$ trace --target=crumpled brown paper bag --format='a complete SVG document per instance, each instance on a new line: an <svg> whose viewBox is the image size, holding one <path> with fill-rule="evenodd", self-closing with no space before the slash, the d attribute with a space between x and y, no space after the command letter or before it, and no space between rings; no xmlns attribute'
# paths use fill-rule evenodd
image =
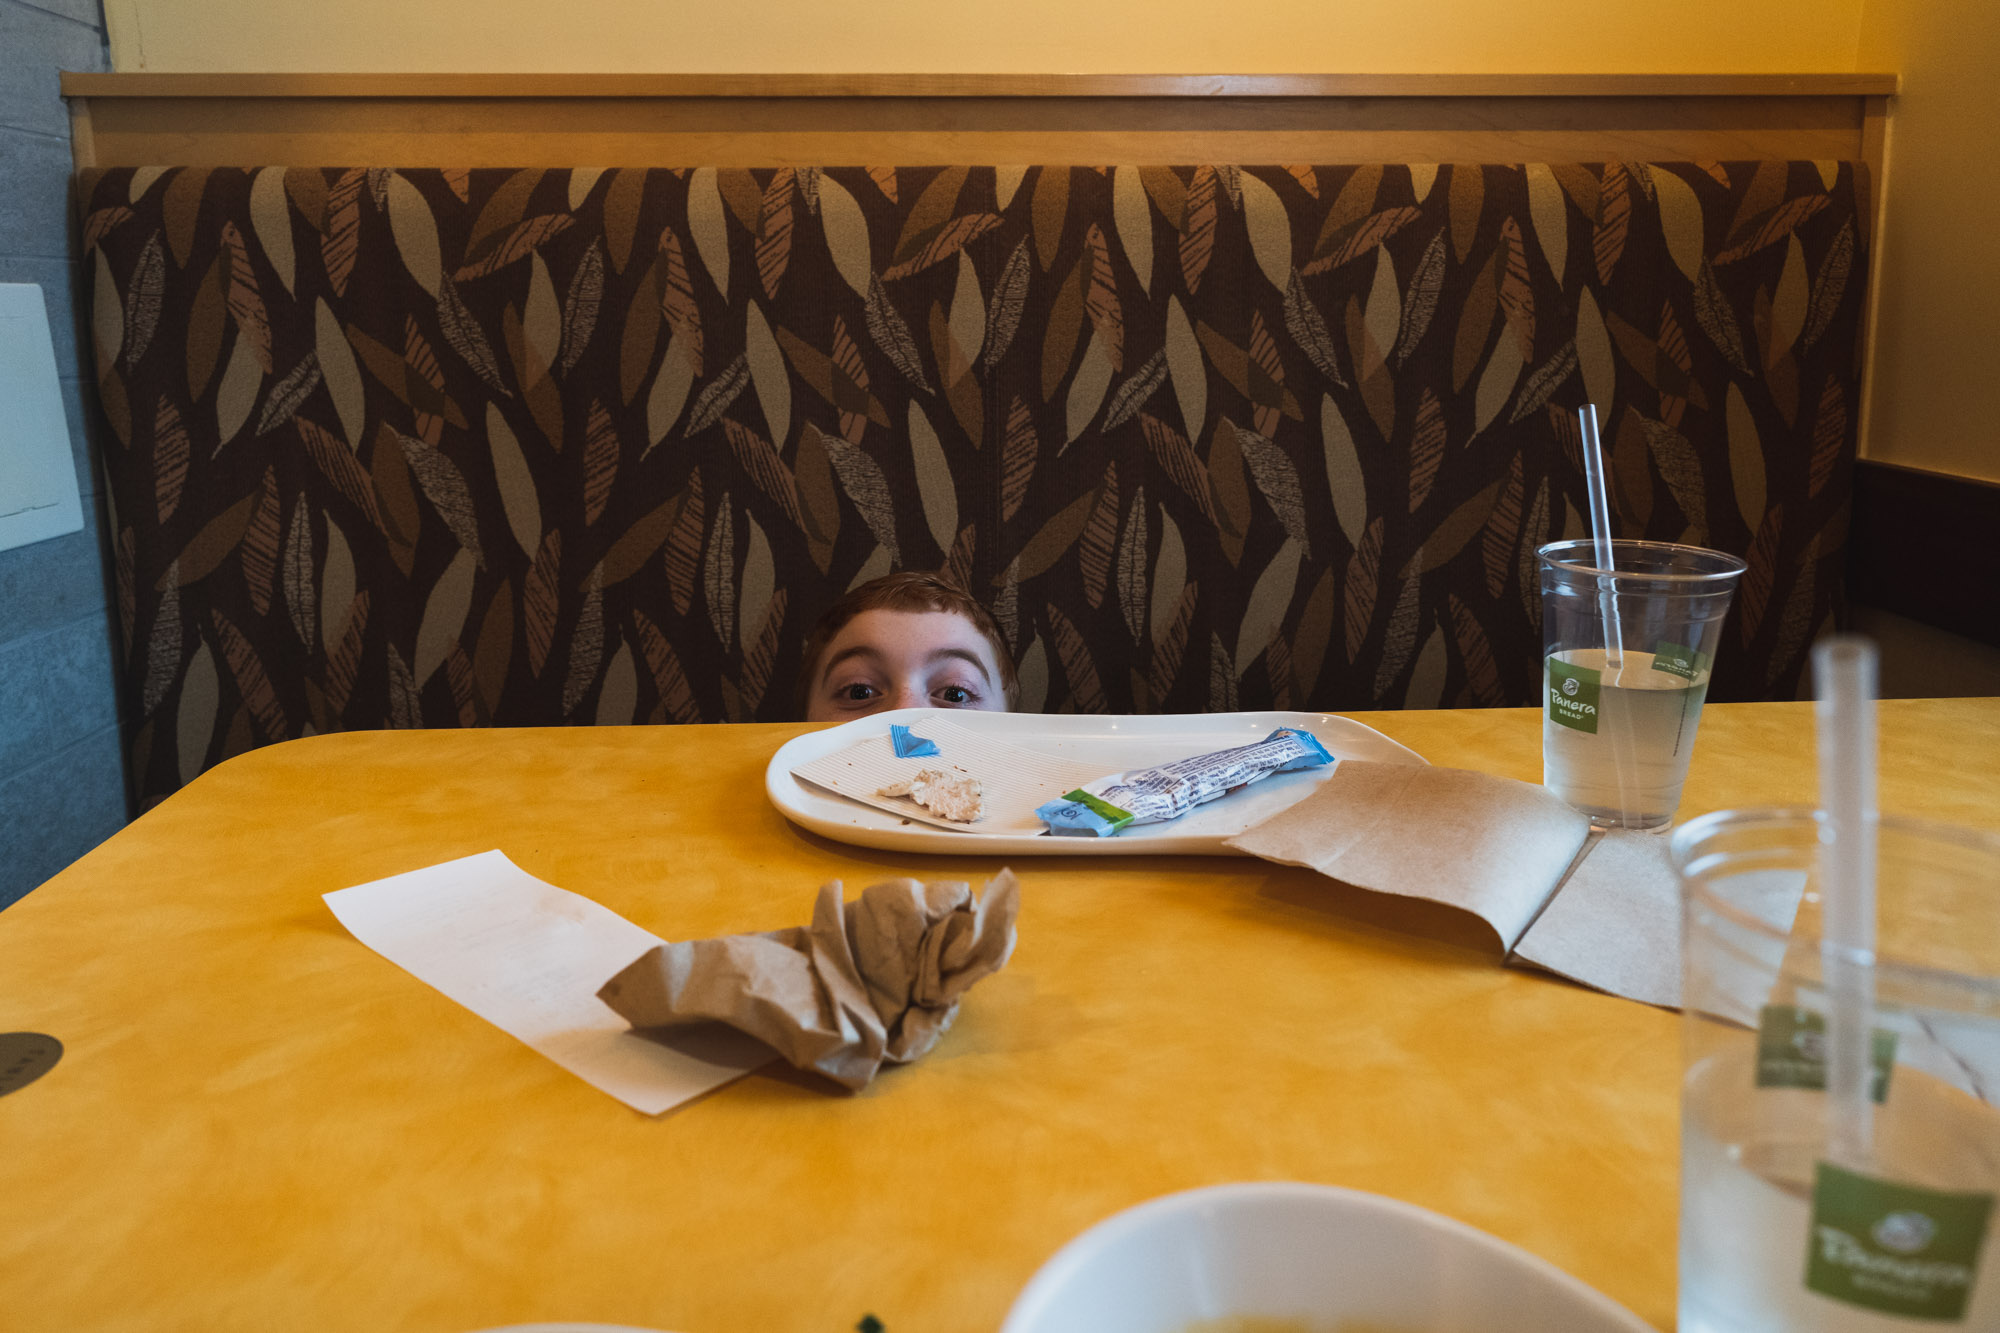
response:
<svg viewBox="0 0 2000 1333"><path fill-rule="evenodd" d="M954 1021L960 999L973 984L1004 966L1015 947L1020 885L1010 870L1001 870L975 902L967 882L901 879L869 886L853 903L843 903L840 880L821 886L810 927L657 945L601 987L598 997L636 1028L670 1027L717 1021L761 1039L797 1068L816 1071L854 1090L866 1086L883 1063L911 1063L927 1053Z"/></svg>

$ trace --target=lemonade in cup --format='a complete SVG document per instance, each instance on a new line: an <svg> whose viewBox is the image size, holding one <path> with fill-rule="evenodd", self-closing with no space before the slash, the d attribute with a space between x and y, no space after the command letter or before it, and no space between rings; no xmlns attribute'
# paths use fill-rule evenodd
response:
<svg viewBox="0 0 2000 1333"><path fill-rule="evenodd" d="M1590 538L1548 543L1538 550L1545 641L1543 723L1545 785L1600 826L1655 829L1669 825L1680 800L1724 619L1745 564L1735 556L1701 547L1622 539L1610 543L1614 569L1598 568Z"/></svg>

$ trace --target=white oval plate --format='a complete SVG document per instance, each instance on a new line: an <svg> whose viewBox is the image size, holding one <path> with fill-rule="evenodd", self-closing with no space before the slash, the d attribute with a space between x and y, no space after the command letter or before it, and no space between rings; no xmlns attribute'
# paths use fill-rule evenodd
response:
<svg viewBox="0 0 2000 1333"><path fill-rule="evenodd" d="M880 713L795 738L781 746L767 766L766 789L772 804L791 821L831 839L872 848L929 853L993 855L1059 855L1238 854L1221 842L1298 801L1332 773L1332 766L1274 776L1167 823L1135 827L1110 839L962 833L903 821L898 815L860 804L794 777L791 767L840 750L869 737L886 736L892 722L909 725L921 735L924 719L941 715L958 725L1026 749L1102 765L1105 774L1161 764L1198 754L1259 741L1279 726L1310 730L1336 758L1424 765L1423 757L1369 727L1338 715L1285 711L1176 715L1076 715L999 713L964 710L907 709Z"/></svg>
<svg viewBox="0 0 2000 1333"><path fill-rule="evenodd" d="M1296 1322L1317 1333L1355 1322L1417 1333L1655 1333L1651 1326L1596 1290L1516 1246L1460 1222L1398 1200L1336 1187L1293 1183L1217 1185L1151 1200L1093 1226L1060 1250L1023 1289L1000 1333L1182 1333L1192 1322L1245 1316Z"/></svg>

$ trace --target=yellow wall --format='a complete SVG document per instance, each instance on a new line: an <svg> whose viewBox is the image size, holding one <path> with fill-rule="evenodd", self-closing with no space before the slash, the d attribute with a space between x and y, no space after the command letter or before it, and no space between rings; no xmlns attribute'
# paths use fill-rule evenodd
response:
<svg viewBox="0 0 2000 1333"><path fill-rule="evenodd" d="M1863 68L1901 71L1904 87L1892 114L1885 224L1876 256L1879 273L1873 343L1873 381L1867 452L1871 459L2000 481L2000 253L1995 234L2000 208L2000 84L1992 70L2000 54L2000 7L1987 0L1865 0L1857 59Z"/></svg>
<svg viewBox="0 0 2000 1333"><path fill-rule="evenodd" d="M1243 0L778 0L138 0L105 0L114 64L121 71L948 72L1662 72L1851 71L1862 0Z"/></svg>

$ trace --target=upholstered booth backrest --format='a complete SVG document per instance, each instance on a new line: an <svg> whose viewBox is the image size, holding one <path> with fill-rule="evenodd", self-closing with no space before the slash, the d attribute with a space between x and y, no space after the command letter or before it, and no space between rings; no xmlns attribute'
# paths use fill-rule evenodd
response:
<svg viewBox="0 0 2000 1333"><path fill-rule="evenodd" d="M122 169L82 173L79 186L108 460L135 781L151 801L230 753L307 732L386 726L777 719L791 715L801 639L843 589L891 567L948 567L991 603L1020 660L1025 708L1121 711L1530 702L1540 675L1535 546L1583 527L1574 410L1588 398L1603 410L1619 532L1714 545L1749 556L1713 697L1792 695L1808 638L1835 609L1854 436L1869 212L1865 169L1852 163L1764 162L1694 164L697 170Z"/></svg>

